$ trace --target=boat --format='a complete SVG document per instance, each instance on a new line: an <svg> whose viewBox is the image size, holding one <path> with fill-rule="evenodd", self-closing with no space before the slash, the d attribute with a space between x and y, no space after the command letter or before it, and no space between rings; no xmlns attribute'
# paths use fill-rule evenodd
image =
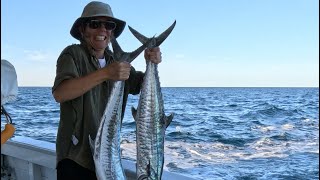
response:
<svg viewBox="0 0 320 180"><path fill-rule="evenodd" d="M32 138L21 136L15 136L14 133L15 129L11 121L10 117L6 112L3 106L8 102L14 101L17 95L18 88L17 81L17 75L14 66L9 61L2 59L1 62L1 114L5 114L7 121L8 129L1 131L1 180L57 180L56 165L56 148L55 143L32 139ZM127 179L130 180L136 179L136 165L134 161L125 159L122 159L122 163ZM162 175L162 179L167 180L194 180L191 178L178 174L166 171L164 171Z"/></svg>
<svg viewBox="0 0 320 180"><path fill-rule="evenodd" d="M32 139L32 138L21 136L12 136L5 144L1 145L1 180L57 180L56 169L56 160L55 143ZM122 163L127 179L128 180L136 180L136 165L134 161L125 159L122 159ZM164 171L162 175L162 180L194 180L193 178L189 177L179 174L167 171Z"/></svg>

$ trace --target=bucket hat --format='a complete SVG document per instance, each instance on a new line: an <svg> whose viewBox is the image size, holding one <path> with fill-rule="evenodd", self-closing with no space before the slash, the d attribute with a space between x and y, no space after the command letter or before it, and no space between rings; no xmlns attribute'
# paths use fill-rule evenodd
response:
<svg viewBox="0 0 320 180"><path fill-rule="evenodd" d="M126 22L116 18L113 15L111 8L108 4L101 2L96 1L92 1L85 6L81 16L75 21L70 31L70 34L75 38L79 40L81 39L81 34L78 27L87 19L95 17L106 17L112 21L116 23L116 27L114 30L114 37L116 38L121 34L125 27L126 23Z"/></svg>

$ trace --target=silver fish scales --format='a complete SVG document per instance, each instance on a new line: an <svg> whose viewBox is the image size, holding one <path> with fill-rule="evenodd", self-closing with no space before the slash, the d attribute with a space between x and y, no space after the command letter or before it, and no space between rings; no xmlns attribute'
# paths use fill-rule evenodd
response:
<svg viewBox="0 0 320 180"><path fill-rule="evenodd" d="M137 109L132 108L132 113L136 123L137 158L136 171L138 180L146 179L151 180L160 180L162 176L164 160L164 151L165 131L173 119L173 113L166 117L164 110L164 104L160 85L158 69L158 65L151 62L152 61L147 61L147 65ZM130 31L134 34L135 37L143 43L147 42L149 40L153 42L149 44L149 48L158 46L166 39L173 29L176 23L175 21L170 27L156 38L147 38L129 26Z"/></svg>
<svg viewBox="0 0 320 180"><path fill-rule="evenodd" d="M89 142L93 156L94 161L95 165L95 169L96 175L98 180L124 180L126 179L124 171L121 164L120 143L121 117L123 99L124 87L125 84L124 81L116 81L113 85L104 113L100 121L100 124L94 141L91 138L89 134ZM121 48L114 37L110 42L112 43L114 58L116 60L122 61L131 62L146 48L146 44L142 45L136 50L130 53L123 52Z"/></svg>

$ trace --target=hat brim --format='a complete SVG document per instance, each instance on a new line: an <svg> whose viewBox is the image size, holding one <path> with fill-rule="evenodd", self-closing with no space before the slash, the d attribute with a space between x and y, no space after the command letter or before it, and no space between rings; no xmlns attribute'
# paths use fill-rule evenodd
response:
<svg viewBox="0 0 320 180"><path fill-rule="evenodd" d="M101 15L94 15L96 16L85 17L81 17L76 20L73 25L70 31L70 34L75 38L79 40L81 39L81 34L79 30L79 26L83 23L83 21L89 18L97 17L101 17ZM120 35L123 31L126 25L126 22L116 18L108 16L103 15L103 17L106 17L112 21L116 23L116 27L113 32L114 32L114 37L116 38L120 36Z"/></svg>

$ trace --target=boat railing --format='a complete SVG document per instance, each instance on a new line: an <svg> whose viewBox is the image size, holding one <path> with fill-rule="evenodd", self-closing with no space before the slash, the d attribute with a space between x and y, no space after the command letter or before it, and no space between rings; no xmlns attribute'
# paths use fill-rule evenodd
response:
<svg viewBox="0 0 320 180"><path fill-rule="evenodd" d="M26 180L56 180L56 161L55 144L50 142L43 141L37 140L31 138L19 136L14 136L1 146L1 180L9 179ZM122 159L122 164L126 174L128 180L136 179L135 162L130 160ZM194 180L191 178L175 173L164 171L161 179L168 180Z"/></svg>

